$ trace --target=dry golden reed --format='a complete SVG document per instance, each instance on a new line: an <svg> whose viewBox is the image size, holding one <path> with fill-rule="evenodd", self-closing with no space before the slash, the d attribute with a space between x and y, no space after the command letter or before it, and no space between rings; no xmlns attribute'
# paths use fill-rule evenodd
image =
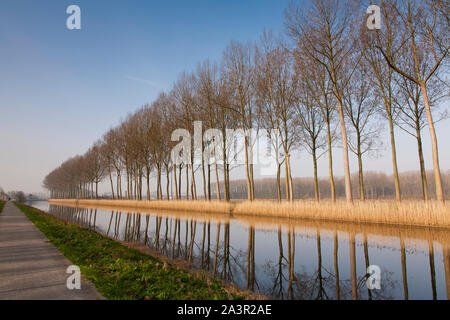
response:
<svg viewBox="0 0 450 320"><path fill-rule="evenodd" d="M367 223L431 227L450 228L450 205L436 202L406 201L399 203L392 201L357 201L352 205L342 202L333 203L329 201L318 202L306 200L299 200L292 203L264 200L236 202L204 201L205 200L189 201L184 200L174 201L155 200L149 201L123 200L79 200L69 199L65 200L53 199L48 203L77 206L100 206L112 208L124 208L181 211L186 212L228 214L235 216L248 216L271 217L295 219L306 219L336 221L340 222Z"/></svg>
<svg viewBox="0 0 450 320"><path fill-rule="evenodd" d="M74 199L51 199L48 203L77 206L100 206L112 208L146 209L180 211L187 211L201 213L214 213L229 214L234 206L233 203L216 201L205 201L199 200L195 201L181 200L177 201L157 200L146 201L128 200L88 200L82 199L78 200Z"/></svg>
<svg viewBox="0 0 450 320"><path fill-rule="evenodd" d="M434 227L450 228L450 206L447 204L443 205L437 202L405 201L399 203L392 201L358 201L351 205L344 202L338 202L334 204L329 201L316 202L314 201L296 201L292 203L286 202L279 203L268 201L257 201L253 202L244 202L237 205L232 214L236 215L270 216L274 217L295 218L321 220L344 221L358 223L369 223Z"/></svg>

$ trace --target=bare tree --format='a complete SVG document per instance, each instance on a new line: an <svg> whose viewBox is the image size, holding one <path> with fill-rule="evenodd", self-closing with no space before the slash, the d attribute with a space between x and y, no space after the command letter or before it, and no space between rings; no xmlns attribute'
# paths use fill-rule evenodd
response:
<svg viewBox="0 0 450 320"><path fill-rule="evenodd" d="M329 173L331 200L335 203L336 199L335 181L333 170L333 153L332 149L335 139L335 129L333 124L335 111L335 100L331 90L331 82L328 78L326 69L320 64L313 59L297 60L297 70L303 74L302 81L304 87L304 91L310 96L315 105L319 107L319 112L326 124Z"/></svg>
<svg viewBox="0 0 450 320"><path fill-rule="evenodd" d="M346 198L349 203L353 202L348 152L348 142L344 111L344 91L352 75L354 66L359 62L353 60L355 37L353 33L354 18L352 2L344 0L312 0L310 9L303 9L292 6L286 10L286 26L289 34L297 43L297 53L315 61L324 67L327 72L338 107L341 130L344 164Z"/></svg>
<svg viewBox="0 0 450 320"><path fill-rule="evenodd" d="M226 121L220 121L221 110L217 102L219 95L219 74L217 64L211 63L208 59L198 66L197 71L197 89L199 97L199 103L204 120L209 128L216 128L219 126L223 128L222 135L226 135ZM208 182L207 185L207 198L211 200L211 189L210 191L211 179L210 175L211 167L211 163L213 163L215 175L216 193L218 200L220 200L220 191L217 154L216 142L222 141L221 136L213 136L206 141L207 149L211 148L212 157L205 159L202 156L202 161L207 161ZM226 166L224 165L224 192L226 196L228 195L227 191ZM226 164L226 153L225 155L224 164ZM223 111L228 112L228 110ZM204 139L202 139L203 144Z"/></svg>
<svg viewBox="0 0 450 320"><path fill-rule="evenodd" d="M259 98L260 113L266 119L265 124L270 124L276 131L283 150L286 173L286 196L288 200L293 201L293 190L291 168L290 153L295 141L295 123L296 115L294 107L296 98L297 80L293 65L293 60L290 52L277 42L270 33L264 33L261 46L256 51L256 82L257 94ZM272 139L277 139L278 137L272 137Z"/></svg>
<svg viewBox="0 0 450 320"><path fill-rule="evenodd" d="M245 165L245 170L247 182L248 200L253 201L254 196L253 162L252 151L253 143L252 139L253 117L253 106L254 70L254 59L253 47L249 44L242 44L233 40L224 52L224 74L226 78L233 95L232 104L230 107L240 124L243 134Z"/></svg>
<svg viewBox="0 0 450 320"><path fill-rule="evenodd" d="M399 127L405 132L416 139L418 152L423 199L427 202L430 198L423 151L422 131L427 125L425 107L421 95L420 87L416 84L403 77L398 80L399 93L395 100L399 110L399 115L396 122ZM443 87L440 79L435 79L429 81L429 92L430 102L435 112L439 106L449 94L442 91ZM434 122L438 122L440 120L448 118L448 113L445 109Z"/></svg>
<svg viewBox="0 0 450 320"><path fill-rule="evenodd" d="M392 17L393 11L389 10L389 5L385 4L382 11L383 19L391 21L382 32L376 33L370 32L362 22L361 37L362 41L359 49L362 54L364 63L370 68L372 76L368 78L374 85L377 89L378 93L382 98L384 107L379 111L387 120L389 125L389 129L391 149L394 183L397 201L401 201L401 189L399 176L395 137L395 128L394 123L398 113L394 103L394 93L396 90L395 84L396 76L392 69L386 64L383 57L372 43L378 42L383 42L388 53L392 52L397 43L400 39L396 27L397 21Z"/></svg>
<svg viewBox="0 0 450 320"><path fill-rule="evenodd" d="M195 95L195 82L194 75L183 73L173 88L173 95L179 105L179 117L180 123L184 129L190 131L192 125L195 120L195 110L197 110L197 103ZM191 147L190 163L185 163L187 187L186 192L186 197L189 197L189 179L188 168L190 168L191 174L191 189L192 197L195 201L197 199L197 195L194 168L194 156L195 150Z"/></svg>
<svg viewBox="0 0 450 320"><path fill-rule="evenodd" d="M321 107L317 102L317 97L314 97L313 92L311 92L308 81L310 77L310 73L305 64L297 60L297 71L299 79L297 80L301 83L297 92L297 97L295 106L296 110L296 114L295 115L298 120L299 133L298 137L302 141L301 146L303 147L311 154L313 162L314 182L314 196L316 201L320 201L320 196L318 178L318 166L317 162L321 155L318 151L327 145L327 139L324 139L323 132L326 125L326 119L321 113Z"/></svg>
<svg viewBox="0 0 450 320"><path fill-rule="evenodd" d="M393 70L402 76L420 86L430 133L432 148L433 163L437 197L438 201L445 202L442 183L439 160L437 138L435 130L428 90L428 83L434 76L438 76L440 71L444 70L443 67L448 59L450 26L448 23L448 13L442 13L442 7L439 2L406 0L406 3L393 2L389 8L399 16L400 22L396 27L396 32L403 37L398 47L393 50L388 50L382 41L377 41L377 47L380 51L388 64ZM414 72L408 72L411 70L403 68L397 55L401 55L401 59L407 60L406 65L414 65ZM393 20L387 19L385 24L389 26Z"/></svg>
<svg viewBox="0 0 450 320"><path fill-rule="evenodd" d="M363 155L369 152L374 152L378 150L380 145L380 124L377 120L376 115L377 115L378 99L376 98L374 90L369 80L368 74L363 65L358 66L352 79L346 89L345 102L345 109L348 120L352 129L353 137L350 134L349 144L350 150L357 156L358 162L359 189L360 199L364 201L365 197L363 166Z"/></svg>
<svg viewBox="0 0 450 320"><path fill-rule="evenodd" d="M94 146L89 149L85 156L87 161L87 167L88 181L95 185L95 198L98 198L98 185L103 179L105 175L106 171L104 164L105 164L102 158L101 150L101 146L98 141ZM93 190L92 194L91 198L93 198Z"/></svg>

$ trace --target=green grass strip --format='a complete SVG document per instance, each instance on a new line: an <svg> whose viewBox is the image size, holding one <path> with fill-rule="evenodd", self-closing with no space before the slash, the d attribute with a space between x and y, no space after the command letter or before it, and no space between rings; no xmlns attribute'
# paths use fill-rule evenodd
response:
<svg viewBox="0 0 450 320"><path fill-rule="evenodd" d="M120 243L91 230L86 229L74 224L69 224L37 209L24 205L15 203L26 215L59 250L66 257L75 265L79 266L83 275L90 281L105 298L112 299L161 299L168 300L191 299L206 300L235 298L233 299L241 299L245 297L227 293L222 283L217 279L210 280L205 274L195 275L136 250L125 246Z"/></svg>
<svg viewBox="0 0 450 320"><path fill-rule="evenodd" d="M1 213L6 203L6 201L0 201L0 213Z"/></svg>

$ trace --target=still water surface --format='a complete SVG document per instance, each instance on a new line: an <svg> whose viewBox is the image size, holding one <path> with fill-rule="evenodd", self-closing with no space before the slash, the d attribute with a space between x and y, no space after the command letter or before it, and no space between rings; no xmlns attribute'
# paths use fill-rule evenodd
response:
<svg viewBox="0 0 450 320"><path fill-rule="evenodd" d="M244 289L249 289L274 299L446 299L450 296L450 230L339 223L299 220L283 220L272 218L231 217L223 215L157 212L137 212L133 209L80 208L50 205L46 202L32 202L28 204L66 221L76 223L118 240L145 244L166 258L186 260L195 269L203 269ZM366 283L366 271L368 265L378 265L381 270L381 290L368 290Z"/></svg>

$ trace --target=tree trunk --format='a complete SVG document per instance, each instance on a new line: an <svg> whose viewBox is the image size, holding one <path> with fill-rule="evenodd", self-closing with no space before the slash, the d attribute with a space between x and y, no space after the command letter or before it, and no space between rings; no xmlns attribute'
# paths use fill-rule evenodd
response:
<svg viewBox="0 0 450 320"><path fill-rule="evenodd" d="M147 189L147 200L148 202L151 198L150 181L150 171L149 167L146 167L147 173L146 177Z"/></svg>
<svg viewBox="0 0 450 320"><path fill-rule="evenodd" d="M291 171L290 160L290 154L285 149L285 158L286 178L286 186L289 191L287 194L287 200L290 200L288 201L293 202L293 187Z"/></svg>
<svg viewBox="0 0 450 320"><path fill-rule="evenodd" d="M289 183L288 176L289 176L288 172L288 168L286 156L285 154L285 183L286 193L285 191L286 200L289 200L290 196Z"/></svg>
<svg viewBox="0 0 450 320"><path fill-rule="evenodd" d="M180 164L179 169L179 174L178 189L179 199L183 198L182 197L181 191L182 179L182 167Z"/></svg>
<svg viewBox="0 0 450 320"><path fill-rule="evenodd" d="M221 200L219 178L217 162L217 158L215 157L214 167L215 169L216 187L216 191L217 199L220 200Z"/></svg>
<svg viewBox="0 0 450 320"><path fill-rule="evenodd" d="M226 178L227 178L225 186L225 192L226 190L228 200L232 199L231 198L230 189L230 167L229 163L227 163L226 168Z"/></svg>
<svg viewBox="0 0 450 320"><path fill-rule="evenodd" d="M189 165L188 164L184 165L186 166L185 170L186 178L186 200L189 200L189 167L188 169Z"/></svg>
<svg viewBox="0 0 450 320"><path fill-rule="evenodd" d="M315 143L314 144L312 152L313 158L314 177L314 189L315 199L318 203L320 200L319 190L318 181L318 172L317 159Z"/></svg>
<svg viewBox="0 0 450 320"><path fill-rule="evenodd" d="M360 151L358 151L358 159L359 177L359 183L360 191L359 189L360 195L360 199L361 201L365 201L365 195L364 180L363 173L362 160L362 156Z"/></svg>
<svg viewBox="0 0 450 320"><path fill-rule="evenodd" d="M202 171L203 187L204 199L206 200L208 198L207 194L206 177L205 171L204 154L203 156L204 145L203 138L202 141L202 152L201 156L202 160L201 163Z"/></svg>
<svg viewBox="0 0 450 320"><path fill-rule="evenodd" d="M330 122L331 121L327 120L327 131L328 145L329 165L329 177L330 181L331 197L333 203L337 202L336 201L336 195L334 178L333 169L332 142L331 129Z"/></svg>
<svg viewBox="0 0 450 320"><path fill-rule="evenodd" d="M396 201L400 202L401 200L401 193L399 175L397 163L396 147L395 140L394 128L391 110L391 107L389 107L388 115L388 119L390 132L390 139L391 145L392 159L394 178L394 182L396 197Z"/></svg>
<svg viewBox="0 0 450 320"><path fill-rule="evenodd" d="M227 169L228 160L226 152L226 130L222 129L222 154L223 160L224 180L224 197L225 201L229 201L230 199L229 186L228 184ZM215 155L215 151L214 149L214 153Z"/></svg>
<svg viewBox="0 0 450 320"><path fill-rule="evenodd" d="M111 187L112 195L112 200L115 200L114 187L111 172L109 175Z"/></svg>
<svg viewBox="0 0 450 320"><path fill-rule="evenodd" d="M419 162L420 164L421 182L422 186L423 198L426 202L429 200L428 187L425 165L424 160L422 143L421 132L420 127L416 125L416 136L418 147Z"/></svg>
<svg viewBox="0 0 450 320"><path fill-rule="evenodd" d="M439 161L438 149L437 140L433 119L430 107L426 85L423 81L421 84L421 89L425 106L430 134L432 149L433 162L435 181L437 201L444 203L445 201L443 190Z"/></svg>
<svg viewBox="0 0 450 320"><path fill-rule="evenodd" d="M357 153L358 163L359 183L360 200L365 202L365 190L364 186L363 169L362 161L361 142L360 143L361 138L359 132L357 134Z"/></svg>
<svg viewBox="0 0 450 320"><path fill-rule="evenodd" d="M251 164L250 162L249 167L250 178L251 188L251 194L252 200L253 202L255 198L255 194L254 177L254 169L253 171L254 166L252 162ZM251 162L253 161L253 156L251 156ZM249 152L252 153L252 151ZM229 195L228 196L229 198Z"/></svg>
<svg viewBox="0 0 450 320"><path fill-rule="evenodd" d="M246 132L244 129L244 150L245 162L245 166L247 185L247 189L248 199L249 201L253 201L253 193L251 179L250 174L248 150L247 139Z"/></svg>
<svg viewBox="0 0 450 320"><path fill-rule="evenodd" d="M166 166L166 186L167 200L170 200L170 174L168 166Z"/></svg>
<svg viewBox="0 0 450 320"><path fill-rule="evenodd" d="M192 196L193 200L197 200L197 195L196 186L194 170L194 162L192 158L192 164L190 165L191 169L191 184Z"/></svg>
<svg viewBox="0 0 450 320"><path fill-rule="evenodd" d="M281 170L281 164L279 163L278 162L277 167L277 198L280 203L281 201L281 176L280 178Z"/></svg>
<svg viewBox="0 0 450 320"><path fill-rule="evenodd" d="M175 195L175 199L178 200L179 200L178 187L176 173L176 165L177 164L173 163L173 171L174 183Z"/></svg>
<svg viewBox="0 0 450 320"><path fill-rule="evenodd" d="M127 199L130 200L131 200L130 189L130 176L129 169L128 166L126 170L127 180Z"/></svg>
<svg viewBox="0 0 450 320"><path fill-rule="evenodd" d="M344 112L342 102L339 98L338 100L339 112L341 132L342 138L343 147L343 151L345 178L345 189L346 199L348 203L353 203L353 198L352 193L351 182L349 162L348 149L348 141L346 129L345 124Z"/></svg>
<svg viewBox="0 0 450 320"><path fill-rule="evenodd" d="M207 174L207 182L208 200L211 200L211 168L210 164L208 164L207 169L208 173Z"/></svg>
<svg viewBox="0 0 450 320"><path fill-rule="evenodd" d="M162 186L162 169L160 164L158 171L158 181L159 181L158 185L159 199L161 200L163 199Z"/></svg>
<svg viewBox="0 0 450 320"><path fill-rule="evenodd" d="M224 161L223 170L223 175L224 191L224 199L225 201L229 201L228 195L227 192L227 178L226 165Z"/></svg>
<svg viewBox="0 0 450 320"><path fill-rule="evenodd" d="M118 197L121 201L123 197L122 191L121 182L122 181L120 171L118 171L117 179L118 183L117 181L117 189L118 187L117 191Z"/></svg>
<svg viewBox="0 0 450 320"><path fill-rule="evenodd" d="M292 202L294 201L293 186L293 181L291 171L290 160L290 156L288 153L288 168L289 180L290 198L290 202Z"/></svg>
<svg viewBox="0 0 450 320"><path fill-rule="evenodd" d="M139 189L138 187L139 195L139 200L142 200L143 199L142 192L143 183L142 182L143 173L142 172L142 168L140 168L139 171Z"/></svg>

